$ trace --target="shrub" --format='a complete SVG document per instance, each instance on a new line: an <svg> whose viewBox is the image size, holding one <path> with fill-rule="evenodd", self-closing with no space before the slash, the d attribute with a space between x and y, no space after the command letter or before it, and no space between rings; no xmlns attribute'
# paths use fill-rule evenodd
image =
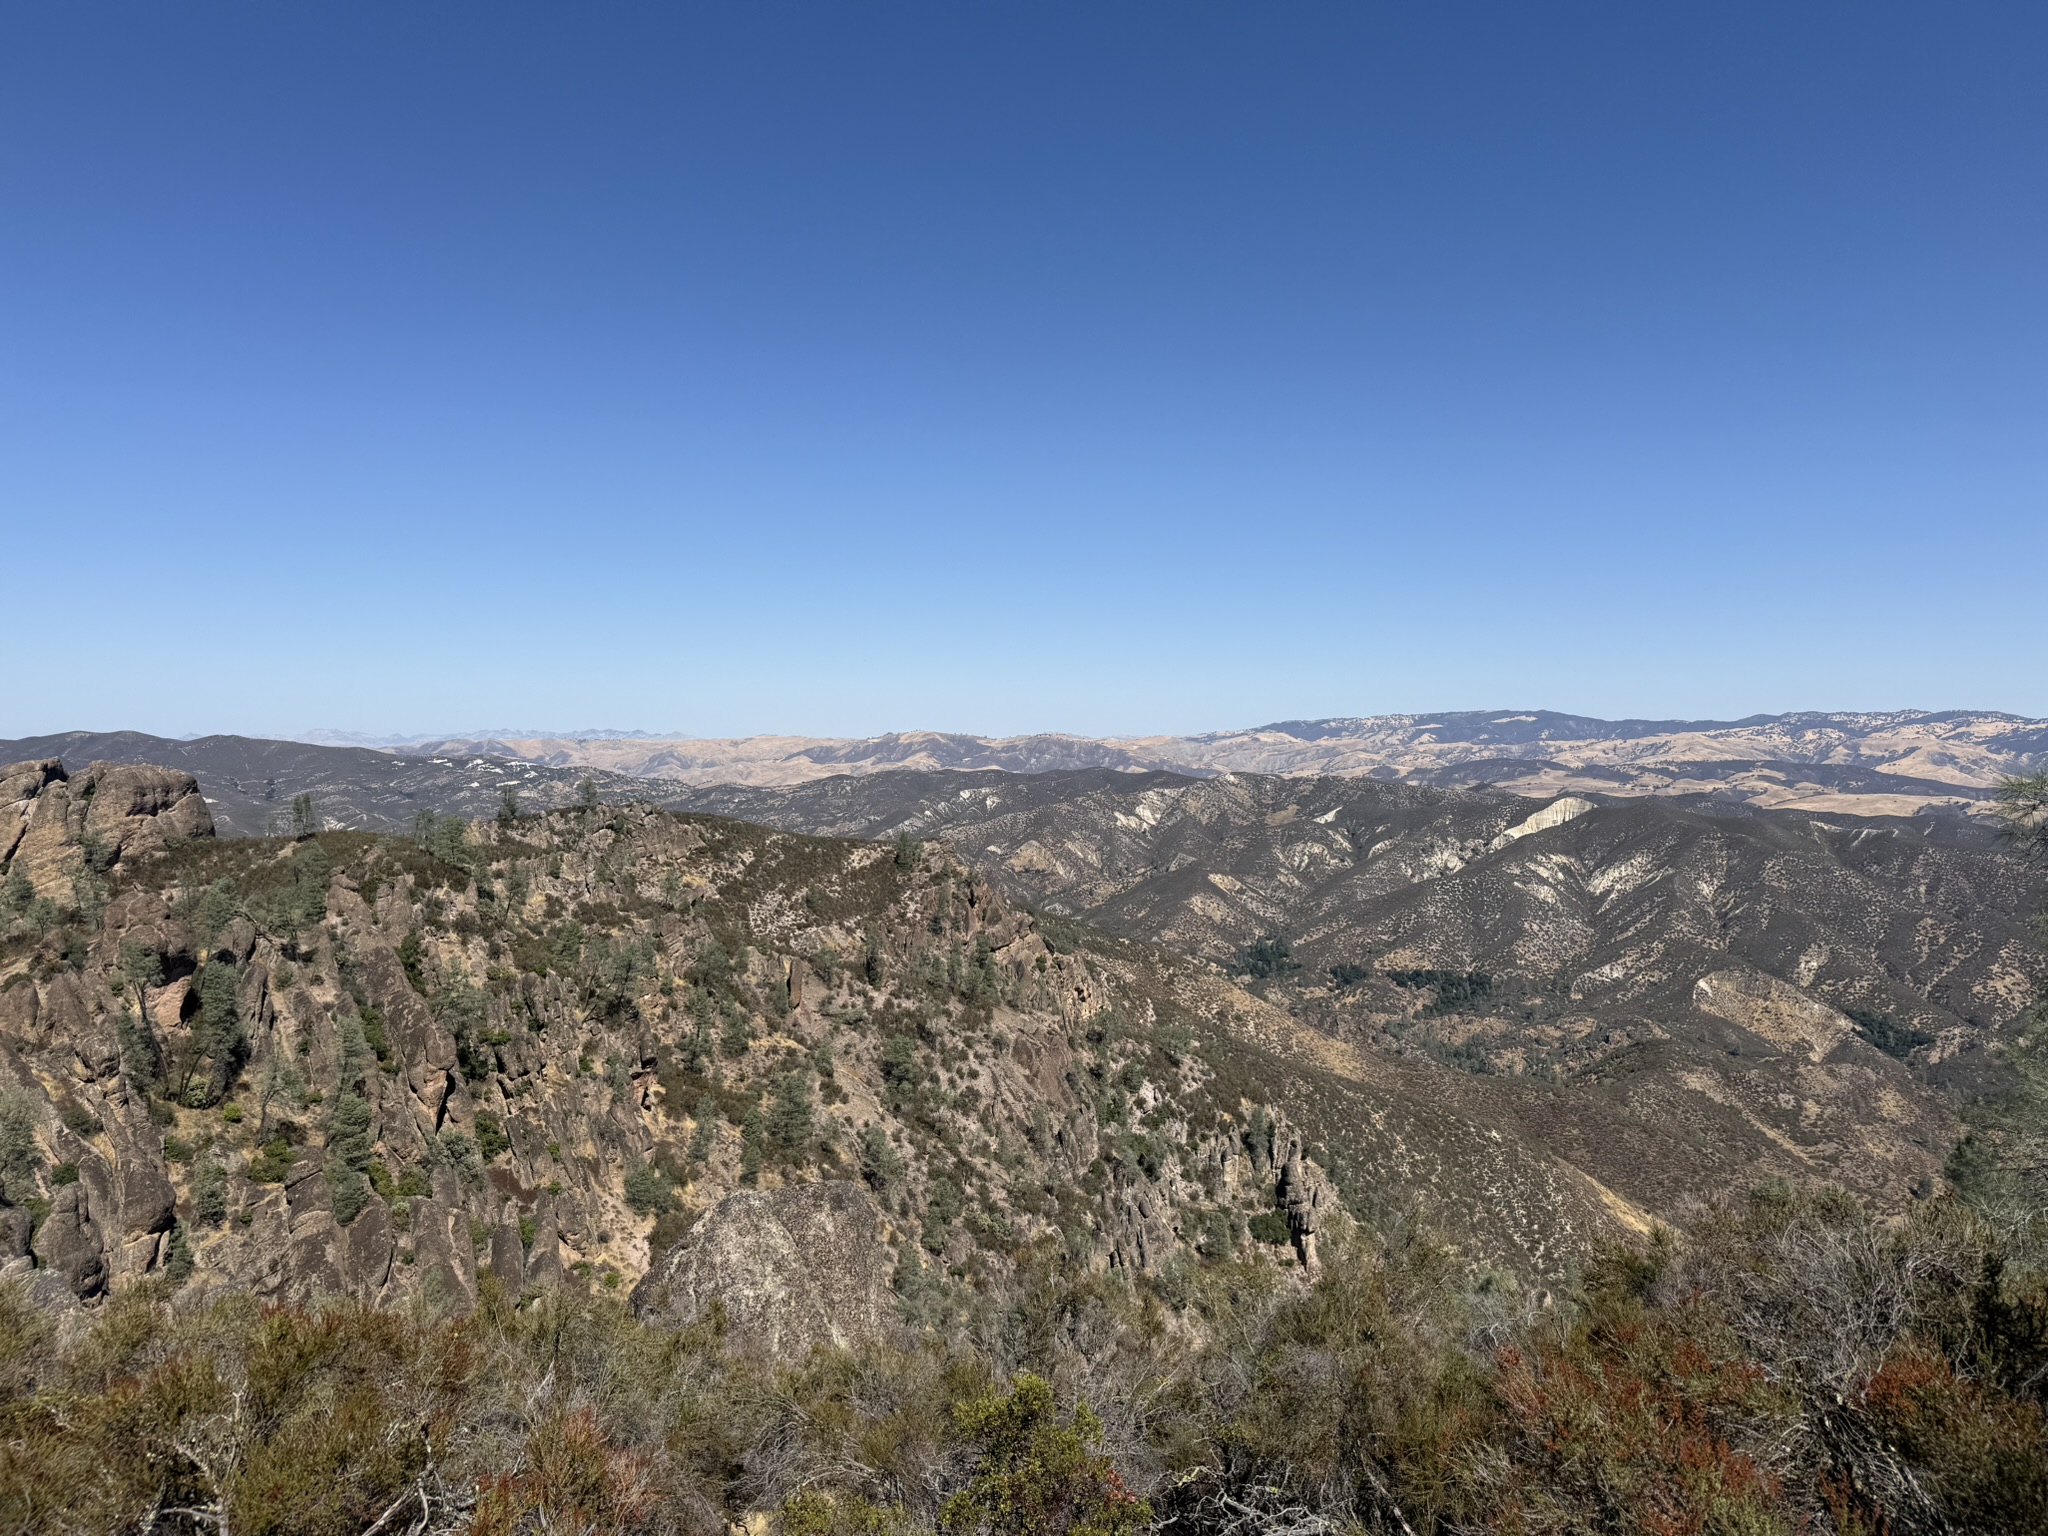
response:
<svg viewBox="0 0 2048 1536"><path fill-rule="evenodd" d="M624 1195L629 1206L638 1214L644 1216L658 1215L670 1208L672 1196L667 1181L658 1169L648 1164L635 1161L627 1170L624 1180Z"/></svg>
<svg viewBox="0 0 2048 1536"><path fill-rule="evenodd" d="M497 1118L488 1112L480 1111L476 1114L477 1142L481 1156L487 1162L509 1149L511 1143Z"/></svg>
<svg viewBox="0 0 2048 1536"><path fill-rule="evenodd" d="M193 1202L195 1219L205 1226L217 1227L224 1221L227 1213L228 1176L226 1166L210 1153L199 1160L193 1173Z"/></svg>
<svg viewBox="0 0 2048 1536"><path fill-rule="evenodd" d="M1277 1246L1289 1244L1293 1238L1287 1216L1276 1210L1262 1211L1251 1218L1248 1225L1250 1234L1254 1240L1265 1244Z"/></svg>
<svg viewBox="0 0 2048 1536"><path fill-rule="evenodd" d="M391 1047L386 1022L380 1009L366 1003L359 1008L358 1017L364 1040L374 1053L380 1063L391 1060Z"/></svg>
<svg viewBox="0 0 2048 1536"><path fill-rule="evenodd" d="M972 1536L1133 1536L1151 1524L1152 1508L1128 1490L1113 1465L1094 1448L1101 1435L1101 1423L1083 1404L1062 1424L1048 1383L1033 1374L1020 1374L1007 1394L991 1391L957 1411L958 1426L977 1454L971 1483L947 1501L940 1517L944 1531Z"/></svg>
<svg viewBox="0 0 2048 1536"><path fill-rule="evenodd" d="M265 1144L249 1164L246 1175L253 1183L282 1183L298 1153L281 1134Z"/></svg>

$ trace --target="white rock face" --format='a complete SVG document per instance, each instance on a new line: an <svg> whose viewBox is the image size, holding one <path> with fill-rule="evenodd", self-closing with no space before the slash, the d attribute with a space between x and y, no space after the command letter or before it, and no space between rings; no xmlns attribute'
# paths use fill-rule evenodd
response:
<svg viewBox="0 0 2048 1536"><path fill-rule="evenodd" d="M1566 823L1596 808L1592 802L1576 796L1564 796L1539 810L1521 822L1501 833L1490 846L1494 849L1501 848L1516 840Z"/></svg>
<svg viewBox="0 0 2048 1536"><path fill-rule="evenodd" d="M636 1312L674 1322L693 1322L714 1304L721 1306L735 1338L779 1361L802 1360L817 1343L846 1346L876 1338L892 1314L894 1255L881 1236L885 1215L864 1186L845 1181L828 1181L770 1191L744 1191L728 1196L701 1217L676 1249L656 1263L633 1294Z"/></svg>

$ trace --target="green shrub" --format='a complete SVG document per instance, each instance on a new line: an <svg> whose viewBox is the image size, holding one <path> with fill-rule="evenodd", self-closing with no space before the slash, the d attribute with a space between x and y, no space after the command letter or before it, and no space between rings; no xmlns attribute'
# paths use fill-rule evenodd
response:
<svg viewBox="0 0 2048 1536"><path fill-rule="evenodd" d="M195 1219L205 1226L217 1227L224 1221L227 1213L228 1174L225 1165L215 1156L210 1153L198 1160L193 1173L193 1203Z"/></svg>
<svg viewBox="0 0 2048 1536"><path fill-rule="evenodd" d="M658 1215L670 1208L672 1197L668 1182L658 1169L648 1164L635 1161L627 1170L624 1180L624 1194L629 1207L642 1216Z"/></svg>
<svg viewBox="0 0 2048 1536"><path fill-rule="evenodd" d="M476 1116L477 1140L481 1156L487 1163L509 1148L511 1143L497 1118L488 1112L479 1111Z"/></svg>
<svg viewBox="0 0 2048 1536"><path fill-rule="evenodd" d="M1261 1243L1277 1246L1289 1244L1292 1240L1292 1233L1287 1217L1277 1210L1267 1210L1259 1213L1251 1218L1248 1225L1251 1237Z"/></svg>
<svg viewBox="0 0 2048 1536"><path fill-rule="evenodd" d="M1082 1404L1062 1424L1048 1383L1035 1375L1021 1374L1007 1394L991 1391L957 1411L958 1426L977 1454L971 1482L942 1506L941 1527L962 1536L1136 1536L1152 1523L1152 1508L1126 1488L1114 1466L1094 1448L1101 1437L1101 1422Z"/></svg>
<svg viewBox="0 0 2048 1536"><path fill-rule="evenodd" d="M392 1053L386 1022L380 1009L366 1003L359 1008L358 1017L364 1039L380 1062L387 1062L391 1059Z"/></svg>
<svg viewBox="0 0 2048 1536"><path fill-rule="evenodd" d="M282 1183L297 1157L297 1152L283 1135L279 1135L263 1146L247 1167L247 1176L253 1183Z"/></svg>

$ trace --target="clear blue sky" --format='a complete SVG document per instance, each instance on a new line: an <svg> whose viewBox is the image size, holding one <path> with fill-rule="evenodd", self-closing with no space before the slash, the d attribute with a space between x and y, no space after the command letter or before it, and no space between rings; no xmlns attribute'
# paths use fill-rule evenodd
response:
<svg viewBox="0 0 2048 1536"><path fill-rule="evenodd" d="M122 726L170 732L616 725L697 733L1204 729L1301 716L1508 705L1612 715L1723 716L1792 708L1990 707L2048 716L2048 6L2025 4L818 3L151 3L0 8L0 526L9 655L0 734Z"/></svg>

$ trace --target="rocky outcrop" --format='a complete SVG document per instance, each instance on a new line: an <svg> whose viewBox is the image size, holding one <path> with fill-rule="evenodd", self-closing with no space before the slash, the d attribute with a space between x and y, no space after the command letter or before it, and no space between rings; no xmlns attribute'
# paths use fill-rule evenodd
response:
<svg viewBox="0 0 2048 1536"><path fill-rule="evenodd" d="M32 1216L28 1209L12 1206L0 1206L0 1274L16 1261L29 1259Z"/></svg>
<svg viewBox="0 0 2048 1536"><path fill-rule="evenodd" d="M552 1199L545 1199L540 1206L534 1239L525 1257L523 1280L524 1288L531 1291L562 1286L566 1281L566 1272L561 1259L558 1219Z"/></svg>
<svg viewBox="0 0 2048 1536"><path fill-rule="evenodd" d="M516 1301L524 1289L526 1262L519 1229L519 1219L517 1205L509 1203L492 1233L489 1252L489 1271L509 1299Z"/></svg>
<svg viewBox="0 0 2048 1536"><path fill-rule="evenodd" d="M1163 1192L1143 1177L1124 1177L1104 1193L1102 1230L1106 1241L1108 1266L1143 1273L1153 1273L1162 1268L1179 1246Z"/></svg>
<svg viewBox="0 0 2048 1536"><path fill-rule="evenodd" d="M1214 977L1185 999L1136 945L1107 960L1013 908L934 844L914 853L621 806L441 830L435 843L331 835L246 842L106 867L101 899L72 912L21 914L0 964L0 1090L21 1097L33 1122L33 1167L14 1205L73 1191L31 1255L0 1230L0 1258L84 1305L170 1268L196 1293L468 1311L486 1291L524 1306L548 1288L633 1288L649 1316L722 1320L742 1346L782 1360L894 1327L899 1266L912 1312L958 1280L1000 1285L1021 1250L1059 1247L1084 1263L1155 1274L1189 1253L1267 1265L1292 1259L1250 1222L1284 1206L1300 1252L1311 1257L1325 1206L1306 1162L1291 1170L1273 1136L1278 1112L1314 1102L1300 1070L1270 1055L1243 1056L1222 1032L1259 1005ZM1351 1158L1366 1119L1303 1119L1304 1135ZM892 1226L935 1248L929 1285L910 1285ZM1396 1167L1405 1149L1389 1143L1361 1152ZM677 1243L677 1209L707 1214ZM39 800L69 788L38 770Z"/></svg>
<svg viewBox="0 0 2048 1536"><path fill-rule="evenodd" d="M308 1302L349 1292L344 1234L335 1219L322 1155L314 1151L295 1163L284 1184L289 1218L289 1253L286 1266L286 1296L293 1301Z"/></svg>
<svg viewBox="0 0 2048 1536"><path fill-rule="evenodd" d="M59 1187L53 1198L51 1212L36 1232L31 1248L39 1266L62 1275L74 1296L84 1300L98 1295L107 1288L108 1272L100 1230L88 1207L85 1187L78 1182Z"/></svg>
<svg viewBox="0 0 2048 1536"><path fill-rule="evenodd" d="M896 1258L882 1235L885 1215L865 1187L846 1181L826 1181L772 1191L743 1191L727 1197L702 1216L675 1249L654 1265L632 1295L638 1315L674 1323L695 1322L717 1306L736 1341L778 1361L798 1361L819 1345L849 1346L879 1336L894 1312L890 1278Z"/></svg>
<svg viewBox="0 0 2048 1536"><path fill-rule="evenodd" d="M1496 851L1519 839L1561 825L1596 809L1594 803L1578 796L1563 796L1501 832L1488 847Z"/></svg>
<svg viewBox="0 0 2048 1536"><path fill-rule="evenodd" d="M1298 1136L1292 1140L1280 1168L1277 1190L1279 1204L1286 1216L1291 1237L1303 1266L1313 1274L1320 1268L1317 1244L1327 1216L1338 1204L1334 1189L1325 1175L1304 1157Z"/></svg>
<svg viewBox="0 0 2048 1536"><path fill-rule="evenodd" d="M214 835L213 820L195 779L190 773L147 765L96 762L74 777L54 758L0 767L0 858L27 875L36 895L64 904L73 899L76 881L91 857L101 869L158 852L182 842Z"/></svg>

